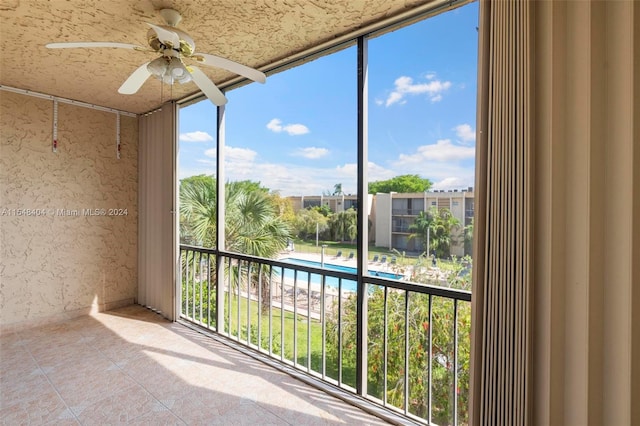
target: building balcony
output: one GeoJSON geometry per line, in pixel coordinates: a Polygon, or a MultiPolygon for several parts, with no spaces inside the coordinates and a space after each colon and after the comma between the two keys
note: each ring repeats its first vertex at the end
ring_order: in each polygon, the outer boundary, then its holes
{"type": "Polygon", "coordinates": [[[424,211],[424,209],[422,208],[406,208],[402,209],[392,209],[392,215],[395,216],[416,216],[420,214],[420,212],[424,211]]]}
{"type": "Polygon", "coordinates": [[[243,347],[328,388],[339,390],[392,414],[399,415],[406,421],[421,424],[466,424],[468,420],[470,321],[470,292],[410,282],[407,268],[399,275],[392,274],[398,265],[387,265],[388,271],[369,271],[359,284],[355,272],[343,267],[337,270],[278,261],[190,246],[181,246],[181,319],[243,347]]]}
{"type": "Polygon", "coordinates": [[[343,424],[415,423],[420,424],[463,424],[467,423],[469,325],[470,293],[401,281],[384,274],[367,278],[366,310],[358,316],[356,276],[350,273],[232,254],[216,254],[214,250],[182,246],[181,251],[181,321],[171,323],[149,309],[136,305],[0,335],[1,419],[8,424],[109,424],[114,422],[141,424],[343,424]],[[422,311],[424,319],[413,314],[422,311]],[[365,323],[366,335],[359,327],[365,323]],[[357,350],[361,338],[363,350],[357,350]]]}
{"type": "Polygon", "coordinates": [[[135,305],[15,333],[0,336],[1,418],[3,424],[82,424],[91,425],[114,424],[276,424],[366,424],[381,425],[387,422],[257,359],[181,324],[167,321],[157,314],[140,306],[135,305]]]}
{"type": "Polygon", "coordinates": [[[398,233],[409,234],[412,232],[409,230],[409,226],[393,226],[392,229],[392,233],[398,233]]]}

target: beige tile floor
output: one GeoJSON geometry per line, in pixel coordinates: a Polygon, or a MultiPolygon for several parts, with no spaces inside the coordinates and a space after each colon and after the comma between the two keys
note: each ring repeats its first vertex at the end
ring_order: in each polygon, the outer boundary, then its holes
{"type": "Polygon", "coordinates": [[[7,425],[30,424],[81,424],[92,425],[121,424],[158,425],[167,424],[278,425],[360,424],[387,424],[381,420],[236,350],[177,323],[168,322],[152,312],[137,305],[68,321],[0,337],[0,422],[7,425]]]}

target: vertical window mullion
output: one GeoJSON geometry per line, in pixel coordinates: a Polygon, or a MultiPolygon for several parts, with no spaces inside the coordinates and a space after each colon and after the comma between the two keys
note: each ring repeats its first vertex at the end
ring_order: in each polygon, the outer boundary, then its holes
{"type": "MultiPolygon", "coordinates": [[[[216,162],[216,244],[217,286],[216,308],[217,316],[217,331],[224,330],[225,319],[224,310],[224,285],[220,284],[225,282],[223,258],[220,254],[220,250],[224,250],[226,244],[225,239],[225,184],[225,176],[224,163],[225,155],[224,151],[225,143],[225,114],[226,110],[224,106],[220,106],[216,108],[217,114],[216,162]]],[[[230,310],[231,291],[231,287],[229,284],[227,292],[230,310]]],[[[231,326],[229,310],[229,332],[231,326]]]]}
{"type": "Polygon", "coordinates": [[[357,270],[357,317],[356,324],[357,328],[356,335],[356,390],[359,395],[367,395],[367,299],[367,285],[363,278],[368,266],[368,219],[367,214],[368,210],[367,203],[368,186],[367,181],[368,146],[367,134],[368,96],[367,92],[368,86],[367,39],[363,35],[357,39],[357,165],[358,172],[357,207],[357,251],[358,255],[357,270]]]}

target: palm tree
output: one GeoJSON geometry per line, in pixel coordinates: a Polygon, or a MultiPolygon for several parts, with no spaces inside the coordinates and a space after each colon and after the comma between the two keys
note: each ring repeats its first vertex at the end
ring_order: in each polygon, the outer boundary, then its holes
{"type": "Polygon", "coordinates": [[[430,253],[430,247],[427,246],[430,245],[430,233],[432,224],[434,220],[433,215],[434,212],[431,210],[427,212],[421,211],[416,218],[413,224],[409,226],[408,230],[411,232],[410,239],[416,238],[420,238],[422,240],[423,250],[428,257],[430,253]]]}
{"type": "Polygon", "coordinates": [[[413,224],[408,228],[411,233],[410,238],[422,238],[425,252],[429,255],[430,251],[433,250],[438,258],[444,258],[449,257],[452,238],[452,231],[461,224],[459,220],[453,216],[452,212],[446,208],[440,209],[433,207],[426,212],[422,211],[416,218],[413,224]]]}
{"type": "Polygon", "coordinates": [[[291,235],[289,227],[278,215],[275,208],[267,194],[256,191],[248,192],[234,183],[229,183],[226,187],[225,234],[226,250],[267,258],[273,258],[285,247],[291,235]]]}
{"type": "Polygon", "coordinates": [[[207,176],[195,176],[181,181],[179,192],[180,196],[180,232],[181,242],[190,243],[201,246],[208,247],[216,247],[217,220],[216,210],[217,200],[217,194],[216,181],[213,177],[207,176]]]}
{"type": "Polygon", "coordinates": [[[434,248],[436,255],[440,258],[445,258],[450,256],[450,249],[452,238],[452,231],[460,225],[459,220],[453,216],[452,212],[449,209],[445,208],[437,210],[438,215],[434,215],[434,221],[432,225],[431,244],[434,248]]]}
{"type": "Polygon", "coordinates": [[[353,241],[357,235],[357,213],[355,209],[352,208],[332,215],[329,221],[329,226],[334,240],[339,241],[353,241]]]}
{"type": "MultiPolygon", "coordinates": [[[[262,257],[272,258],[285,247],[290,235],[289,227],[279,216],[268,195],[262,191],[248,191],[245,185],[234,183],[226,184],[225,237],[225,250],[262,257]]],[[[183,180],[180,187],[180,209],[182,230],[197,244],[209,247],[214,246],[217,227],[216,205],[217,195],[216,180],[212,177],[197,177],[183,180]]]]}
{"type": "Polygon", "coordinates": [[[474,222],[474,218],[471,218],[470,223],[464,227],[464,237],[465,255],[472,255],[473,247],[474,222]]]}
{"type": "MultiPolygon", "coordinates": [[[[267,258],[273,258],[285,247],[291,235],[288,224],[280,217],[267,191],[250,191],[246,184],[233,182],[226,185],[225,198],[225,250],[267,258]]],[[[210,247],[215,245],[217,228],[216,204],[217,196],[216,180],[212,177],[199,176],[181,181],[180,196],[181,229],[198,244],[210,247]]],[[[238,289],[237,277],[247,277],[246,271],[228,271],[234,279],[233,285],[238,289]]],[[[263,279],[263,295],[268,293],[269,279],[263,279]]],[[[255,285],[259,282],[257,274],[251,272],[251,285],[255,285]]],[[[263,309],[268,308],[270,301],[263,297],[263,309]]]]}

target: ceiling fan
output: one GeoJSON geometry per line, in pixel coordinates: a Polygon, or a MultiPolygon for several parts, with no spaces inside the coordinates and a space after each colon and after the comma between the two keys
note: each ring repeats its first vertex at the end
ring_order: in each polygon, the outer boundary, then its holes
{"type": "MultiPolygon", "coordinates": [[[[157,25],[146,23],[150,28],[147,33],[148,43],[152,51],[161,54],[157,58],[143,64],[131,74],[117,91],[122,94],[133,94],[137,92],[149,77],[153,76],[168,84],[194,82],[211,102],[217,106],[224,105],[227,101],[226,97],[210,79],[197,67],[190,64],[186,66],[184,59],[194,60],[203,65],[222,68],[261,83],[267,81],[264,73],[233,61],[214,55],[195,52],[195,43],[189,35],[176,28],[182,17],[175,9],[163,9],[159,12],[168,25],[157,25]]],[[[63,42],[65,43],[47,43],[46,48],[100,48],[105,47],[120,48],[150,52],[148,48],[132,44],[112,42],[63,42]]]]}

